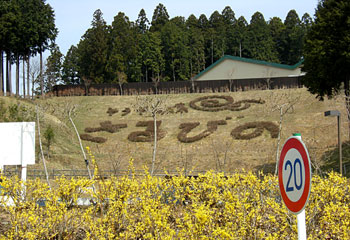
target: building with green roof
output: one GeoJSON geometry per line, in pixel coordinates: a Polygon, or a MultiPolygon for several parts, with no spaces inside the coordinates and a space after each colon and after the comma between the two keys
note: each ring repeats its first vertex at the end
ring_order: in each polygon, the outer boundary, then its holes
{"type": "Polygon", "coordinates": [[[283,64],[274,63],[263,61],[233,56],[226,55],[195,76],[195,81],[214,80],[246,79],[261,78],[290,77],[294,77],[303,75],[301,69],[302,61],[292,66],[283,64]]]}

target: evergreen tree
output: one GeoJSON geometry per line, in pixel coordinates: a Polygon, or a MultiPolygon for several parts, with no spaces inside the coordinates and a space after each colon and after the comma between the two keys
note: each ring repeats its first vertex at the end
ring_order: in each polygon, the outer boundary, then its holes
{"type": "MultiPolygon", "coordinates": [[[[0,38],[1,56],[3,56],[3,52],[7,53],[6,54],[6,69],[5,73],[6,77],[5,76],[6,82],[6,96],[11,95],[12,91],[11,70],[11,65],[13,62],[13,53],[19,40],[18,32],[20,23],[18,16],[21,14],[17,3],[10,0],[5,0],[0,2],[0,38]]],[[[1,85],[4,86],[4,84],[1,85]]]]}
{"type": "Polygon", "coordinates": [[[228,6],[224,8],[224,9],[222,12],[222,16],[223,18],[226,31],[226,35],[225,37],[226,39],[225,44],[226,42],[225,50],[225,54],[228,55],[235,55],[235,48],[238,44],[237,39],[235,35],[235,27],[237,19],[235,18],[235,14],[231,7],[228,6]]]}
{"type": "Polygon", "coordinates": [[[155,8],[152,19],[151,26],[150,30],[154,32],[160,31],[163,26],[169,21],[169,15],[166,8],[163,4],[160,4],[155,8]]]}
{"type": "Polygon", "coordinates": [[[272,38],[274,43],[274,47],[277,51],[278,53],[278,57],[279,61],[277,62],[281,62],[282,57],[284,50],[283,52],[282,34],[285,28],[285,27],[281,19],[277,17],[273,17],[269,22],[269,24],[270,34],[272,38]]]}
{"type": "Polygon", "coordinates": [[[235,55],[237,55],[241,57],[245,57],[248,56],[246,44],[247,34],[248,28],[248,24],[246,20],[243,16],[242,16],[238,18],[234,28],[234,34],[236,41],[234,41],[235,45],[234,49],[235,55]]]}
{"type": "Polygon", "coordinates": [[[263,16],[260,12],[256,12],[252,17],[250,24],[248,28],[247,37],[247,41],[248,57],[259,60],[269,61],[274,62],[278,62],[277,52],[274,46],[273,40],[270,34],[269,28],[263,16]]]}
{"type": "Polygon", "coordinates": [[[139,33],[144,34],[149,30],[149,21],[146,16],[145,10],[143,9],[141,9],[140,14],[139,12],[138,18],[136,22],[137,28],[138,26],[139,33]]]}
{"type": "Polygon", "coordinates": [[[134,25],[124,13],[120,12],[114,19],[112,23],[111,34],[111,46],[110,54],[107,66],[110,77],[113,82],[117,82],[117,73],[120,72],[127,74],[127,78],[131,81],[139,81],[141,72],[141,63],[138,58],[139,46],[139,41],[138,28],[134,26],[134,25]]]}
{"type": "Polygon", "coordinates": [[[154,78],[159,77],[164,70],[165,64],[164,58],[162,52],[162,50],[160,34],[156,32],[148,32],[142,36],[140,48],[141,50],[142,60],[144,75],[146,82],[149,82],[151,78],[154,78]]]}
{"type": "Polygon", "coordinates": [[[211,49],[211,63],[215,62],[216,61],[225,55],[226,45],[226,29],[224,23],[224,19],[222,15],[217,11],[216,11],[210,16],[209,21],[210,26],[209,31],[209,42],[208,46],[209,45],[211,49]]]}
{"type": "Polygon", "coordinates": [[[35,19],[37,24],[39,23],[38,27],[36,30],[37,35],[36,52],[39,52],[40,56],[40,77],[41,95],[43,96],[44,91],[43,80],[43,63],[42,54],[45,50],[49,48],[51,44],[55,41],[58,31],[55,25],[55,17],[53,9],[50,5],[45,3],[45,0],[36,0],[36,4],[34,6],[36,10],[35,19]]]}
{"type": "Polygon", "coordinates": [[[295,10],[291,10],[287,15],[284,23],[285,27],[284,31],[282,33],[282,46],[283,52],[281,56],[281,62],[285,64],[292,65],[296,64],[300,61],[302,56],[303,38],[303,31],[299,17],[295,10]]]}
{"type": "MultiPolygon", "coordinates": [[[[338,93],[340,90],[344,89],[345,94],[348,98],[350,95],[350,46],[350,17],[349,13],[350,9],[350,2],[347,0],[320,0],[315,15],[315,21],[307,33],[306,41],[306,45],[304,49],[304,64],[303,71],[307,72],[303,80],[303,84],[308,88],[311,93],[316,94],[318,98],[322,99],[326,96],[331,97],[338,93]]],[[[350,109],[349,101],[347,101],[347,108],[350,109]]]]}
{"type": "Polygon", "coordinates": [[[79,55],[78,57],[77,47],[76,47],[72,45],[69,49],[64,59],[62,66],[62,79],[65,84],[73,84],[73,85],[82,83],[79,74],[79,70],[78,66],[79,62],[79,55]]]}
{"type": "Polygon", "coordinates": [[[46,70],[44,74],[44,83],[45,91],[47,92],[51,91],[53,86],[58,84],[62,82],[62,65],[63,55],[60,51],[59,47],[54,45],[51,49],[51,55],[47,58],[46,69],[46,70]]]}
{"type": "Polygon", "coordinates": [[[205,68],[205,54],[204,50],[205,47],[204,42],[204,38],[199,26],[199,22],[197,18],[193,15],[190,15],[186,22],[186,28],[187,28],[189,52],[190,60],[189,65],[190,63],[190,77],[191,77],[197,74],[205,68]]]}
{"type": "Polygon", "coordinates": [[[109,37],[108,32],[108,28],[103,18],[101,10],[97,9],[94,13],[91,28],[87,30],[81,39],[78,45],[79,67],[79,75],[87,81],[91,81],[97,83],[101,83],[105,82],[107,75],[106,71],[109,37]]]}
{"type": "Polygon", "coordinates": [[[185,23],[183,18],[179,17],[172,19],[162,27],[161,36],[163,49],[163,53],[165,61],[165,76],[171,76],[172,81],[188,79],[189,75],[189,66],[188,59],[189,61],[188,45],[187,41],[188,41],[187,35],[185,31],[185,23]]]}
{"type": "Polygon", "coordinates": [[[198,20],[198,24],[200,29],[201,29],[203,33],[207,30],[209,26],[209,22],[205,14],[201,14],[198,20]]]}

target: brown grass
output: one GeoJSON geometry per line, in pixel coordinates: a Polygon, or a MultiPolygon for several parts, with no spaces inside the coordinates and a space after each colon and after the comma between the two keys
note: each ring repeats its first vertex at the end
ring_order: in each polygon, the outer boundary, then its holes
{"type": "MultiPolygon", "coordinates": [[[[285,115],[283,124],[281,140],[282,143],[295,132],[300,132],[313,161],[320,161],[323,153],[337,145],[336,119],[323,117],[325,110],[339,109],[344,117],[346,113],[342,98],[338,97],[331,100],[319,101],[305,89],[282,89],[278,90],[252,91],[228,93],[203,94],[159,95],[159,97],[166,98],[170,108],[181,102],[187,110],[180,113],[163,114],[157,118],[162,122],[160,128],[167,133],[158,143],[157,164],[157,170],[182,168],[198,170],[217,169],[215,156],[226,156],[229,163],[224,170],[229,171],[239,170],[243,168],[250,170],[260,169],[275,163],[275,152],[277,140],[271,136],[270,132],[264,129],[260,136],[248,140],[242,139],[235,139],[231,136],[231,132],[238,127],[250,122],[271,122],[278,126],[279,118],[279,111],[273,111],[275,103],[283,103],[287,97],[292,98],[298,97],[299,99],[292,112],[285,115]],[[183,129],[178,128],[185,123],[201,123],[188,133],[186,137],[192,137],[208,131],[208,121],[220,121],[232,118],[226,125],[218,125],[216,130],[201,140],[190,143],[183,143],[178,140],[178,135],[183,129]],[[214,112],[198,110],[190,107],[190,103],[196,100],[195,105],[202,108],[199,98],[208,100],[202,104],[208,108],[214,105],[226,108],[214,112]],[[232,111],[225,106],[231,97],[238,106],[239,111],[232,111]],[[216,153],[212,150],[214,145],[216,153]]],[[[145,165],[149,166],[152,158],[152,142],[130,142],[128,136],[136,132],[145,131],[145,127],[138,127],[138,121],[152,121],[152,119],[138,114],[132,107],[135,102],[135,96],[92,96],[88,97],[54,98],[45,100],[45,104],[49,104],[56,108],[62,108],[68,101],[78,105],[78,111],[74,119],[80,133],[84,133],[85,127],[98,126],[100,122],[109,120],[115,124],[127,124],[127,128],[119,129],[119,132],[111,133],[106,131],[93,133],[93,137],[100,137],[108,139],[105,143],[99,144],[83,141],[84,146],[90,146],[98,162],[101,169],[111,169],[114,160],[111,156],[118,155],[119,168],[126,169],[130,158],[134,158],[135,167],[140,170],[145,165]],[[106,112],[107,108],[130,109],[130,113],[125,116],[122,111],[109,116],[106,112]]],[[[47,167],[64,168],[84,168],[84,163],[81,156],[77,139],[70,125],[55,111],[49,116],[59,120],[64,131],[52,145],[53,153],[47,167]],[[63,162],[63,158],[69,160],[63,162]]],[[[343,120],[342,129],[343,140],[348,136],[347,124],[343,120]]],[[[243,132],[248,135],[254,128],[243,132]]],[[[37,101],[43,103],[41,99],[37,101]]]]}

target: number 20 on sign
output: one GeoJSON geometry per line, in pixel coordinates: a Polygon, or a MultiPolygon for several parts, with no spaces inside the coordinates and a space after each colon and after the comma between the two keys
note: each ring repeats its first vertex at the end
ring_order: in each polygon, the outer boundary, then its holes
{"type": "Polygon", "coordinates": [[[283,200],[287,208],[294,214],[298,214],[304,209],[309,197],[311,186],[311,169],[309,155],[305,145],[301,140],[301,137],[299,135],[288,138],[283,147],[281,153],[278,168],[278,175],[280,192],[283,200]]]}

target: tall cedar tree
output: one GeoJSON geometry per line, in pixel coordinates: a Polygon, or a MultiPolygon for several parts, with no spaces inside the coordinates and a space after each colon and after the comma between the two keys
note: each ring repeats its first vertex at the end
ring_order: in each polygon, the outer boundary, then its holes
{"type": "Polygon", "coordinates": [[[155,9],[153,14],[152,19],[150,31],[155,32],[159,32],[164,25],[169,21],[169,15],[166,8],[163,4],[159,4],[155,9]]]}
{"type": "Polygon", "coordinates": [[[149,30],[149,20],[147,18],[146,13],[144,9],[141,9],[139,13],[138,18],[136,22],[136,25],[139,31],[139,33],[144,34],[149,30]]]}
{"type": "Polygon", "coordinates": [[[225,55],[226,45],[226,30],[223,16],[217,11],[216,11],[210,16],[209,20],[209,24],[210,26],[208,30],[209,38],[209,45],[211,49],[211,61],[212,63],[216,61],[225,55]]]}
{"type": "Polygon", "coordinates": [[[8,0],[0,1],[0,10],[1,14],[0,19],[0,34],[1,52],[6,52],[7,60],[6,74],[7,88],[7,94],[10,95],[12,90],[11,81],[11,65],[15,59],[17,64],[16,79],[17,86],[16,89],[16,93],[19,94],[19,58],[28,58],[29,55],[36,54],[38,51],[41,55],[43,51],[45,51],[55,39],[57,34],[57,30],[55,26],[55,19],[54,12],[50,5],[45,3],[45,0],[16,0],[12,1],[8,0]]]}
{"type": "Polygon", "coordinates": [[[204,37],[202,33],[199,25],[199,21],[194,15],[190,15],[186,22],[186,27],[188,32],[188,36],[189,58],[190,58],[189,62],[190,66],[190,75],[191,77],[198,74],[200,71],[204,70],[205,66],[205,52],[204,37]]]}
{"type": "MultiPolygon", "coordinates": [[[[311,93],[316,94],[318,98],[322,100],[326,96],[331,97],[343,89],[348,98],[350,95],[350,89],[349,85],[350,77],[350,24],[350,1],[346,0],[321,0],[317,7],[315,15],[315,22],[308,31],[306,39],[306,45],[304,49],[304,65],[303,70],[307,73],[303,80],[303,84],[308,88],[311,93]]],[[[349,102],[347,106],[349,110],[349,102]]]]}
{"type": "Polygon", "coordinates": [[[53,86],[58,84],[62,82],[62,67],[63,55],[60,51],[59,47],[57,46],[53,46],[50,51],[51,51],[51,55],[47,58],[46,69],[44,75],[44,88],[45,92],[51,91],[53,86]]]}
{"type": "Polygon", "coordinates": [[[65,84],[74,84],[72,85],[80,84],[82,83],[79,74],[79,59],[77,47],[73,46],[71,46],[68,51],[64,59],[62,66],[62,79],[65,84]]]}
{"type": "Polygon", "coordinates": [[[171,81],[181,80],[185,80],[188,75],[189,68],[188,59],[189,61],[188,46],[188,39],[187,34],[185,30],[185,19],[178,17],[172,19],[163,26],[161,33],[162,43],[163,49],[163,53],[165,60],[165,76],[171,76],[171,81]]]}
{"type": "Polygon", "coordinates": [[[283,31],[284,33],[285,26],[281,19],[277,17],[273,17],[269,22],[268,25],[269,23],[270,34],[274,43],[274,46],[277,52],[278,56],[278,62],[280,62],[280,60],[282,57],[284,52],[283,52],[282,33],[283,31]]]}
{"type": "Polygon", "coordinates": [[[222,12],[222,15],[226,31],[225,39],[226,39],[225,43],[226,43],[225,55],[236,55],[235,50],[235,49],[238,44],[237,38],[236,38],[234,30],[236,23],[237,19],[236,19],[234,11],[230,8],[232,7],[226,6],[222,12]]]}
{"type": "Polygon", "coordinates": [[[300,61],[302,56],[303,38],[303,30],[300,19],[298,15],[295,10],[288,11],[288,13],[284,23],[285,27],[282,33],[282,45],[283,53],[281,56],[281,62],[285,64],[292,65],[296,64],[300,61]]]}
{"type": "Polygon", "coordinates": [[[259,12],[256,12],[252,17],[249,27],[248,26],[247,39],[248,57],[259,60],[274,62],[278,62],[278,58],[277,53],[272,37],[270,33],[269,27],[265,20],[263,15],[259,12]]]}
{"type": "Polygon", "coordinates": [[[244,17],[242,16],[238,18],[234,29],[234,33],[237,39],[237,44],[235,48],[235,55],[242,57],[248,57],[248,49],[246,45],[247,39],[248,23],[244,17]]]}
{"type": "Polygon", "coordinates": [[[106,78],[107,74],[106,70],[108,49],[109,49],[108,42],[109,37],[108,32],[108,27],[106,23],[103,18],[101,10],[97,9],[94,13],[91,28],[86,31],[79,43],[78,46],[79,64],[80,62],[79,70],[79,74],[85,81],[97,83],[101,83],[106,82],[106,78]]]}

